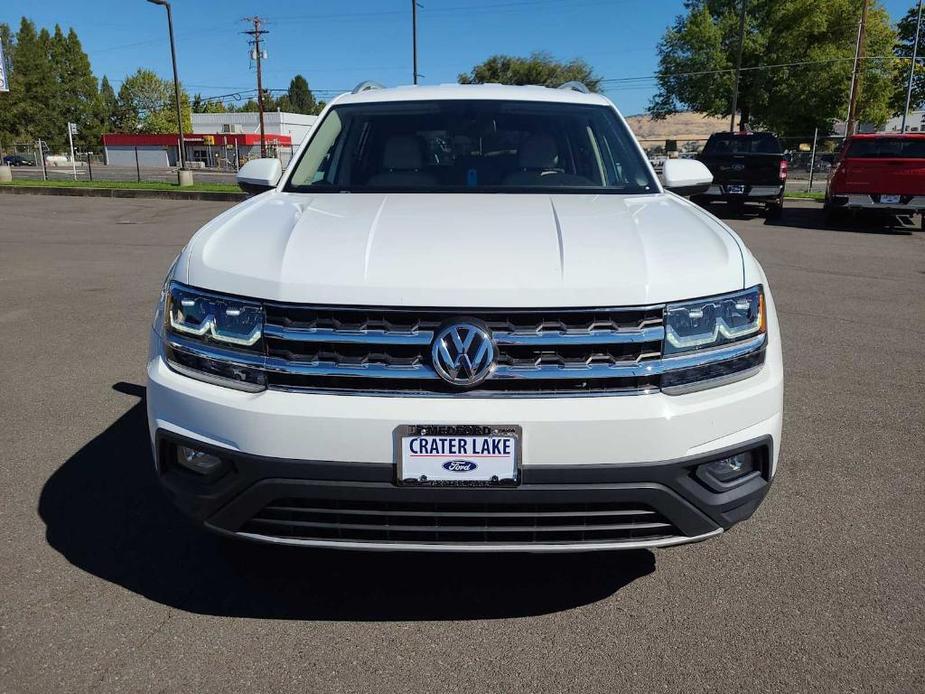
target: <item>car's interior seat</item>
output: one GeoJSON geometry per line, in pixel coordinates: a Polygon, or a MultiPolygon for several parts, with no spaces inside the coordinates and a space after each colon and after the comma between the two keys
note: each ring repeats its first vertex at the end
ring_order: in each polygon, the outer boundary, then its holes
{"type": "Polygon", "coordinates": [[[503,185],[510,186],[593,186],[593,182],[584,177],[565,173],[564,169],[559,167],[559,157],[558,148],[553,136],[543,133],[537,133],[524,140],[518,150],[518,170],[509,174],[504,178],[503,185]]]}
{"type": "Polygon", "coordinates": [[[367,186],[427,186],[436,184],[435,178],[429,173],[422,170],[424,165],[424,146],[421,138],[411,135],[400,135],[391,137],[386,141],[383,151],[381,171],[368,179],[367,186]]]}

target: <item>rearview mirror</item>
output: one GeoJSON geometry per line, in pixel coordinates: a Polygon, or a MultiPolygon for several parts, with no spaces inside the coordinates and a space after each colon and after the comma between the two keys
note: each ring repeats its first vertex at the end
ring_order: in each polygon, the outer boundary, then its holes
{"type": "Polygon", "coordinates": [[[690,159],[669,159],[665,161],[661,178],[664,187],[668,190],[679,195],[687,196],[705,193],[713,182],[713,175],[702,162],[690,159]]]}
{"type": "Polygon", "coordinates": [[[241,189],[250,193],[260,193],[276,187],[282,175],[282,169],[280,161],[274,158],[262,158],[249,161],[241,167],[236,178],[238,184],[241,189]]]}

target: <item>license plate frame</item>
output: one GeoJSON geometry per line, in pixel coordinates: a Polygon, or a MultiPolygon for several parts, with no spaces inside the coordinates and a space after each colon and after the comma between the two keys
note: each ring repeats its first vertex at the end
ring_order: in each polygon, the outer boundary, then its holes
{"type": "MultiPolygon", "coordinates": [[[[393,457],[395,473],[395,483],[400,486],[417,487],[514,487],[521,485],[522,475],[522,451],[523,445],[522,428],[518,425],[475,425],[417,424],[397,426],[393,433],[393,457]],[[425,437],[468,437],[509,438],[513,439],[513,463],[510,477],[500,477],[496,480],[490,479],[456,478],[455,473],[440,473],[440,479],[406,477],[406,467],[404,459],[404,438],[425,437]]],[[[433,459],[437,465],[457,459],[463,460],[472,457],[460,454],[447,454],[433,459]]]]}
{"type": "Polygon", "coordinates": [[[880,195],[880,204],[891,205],[897,205],[901,203],[901,195],[880,195]]]}

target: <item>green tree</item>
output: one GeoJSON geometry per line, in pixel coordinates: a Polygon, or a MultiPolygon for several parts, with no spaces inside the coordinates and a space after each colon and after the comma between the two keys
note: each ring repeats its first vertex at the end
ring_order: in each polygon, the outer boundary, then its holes
{"type": "Polygon", "coordinates": [[[468,73],[459,74],[458,81],[462,84],[473,84],[496,83],[516,85],[541,85],[551,87],[557,87],[568,81],[578,81],[583,83],[592,91],[599,91],[601,78],[595,75],[591,66],[581,59],[576,59],[566,62],[558,61],[545,52],[535,52],[527,58],[503,55],[494,55],[475,67],[468,73]]]}
{"type": "Polygon", "coordinates": [[[114,91],[107,77],[104,75],[101,81],[100,85],[98,101],[98,117],[102,125],[102,132],[114,132],[117,128],[116,119],[119,108],[118,100],[114,91]]]}
{"type": "MultiPolygon", "coordinates": [[[[859,7],[857,0],[753,0],[749,1],[738,102],[741,122],[770,128],[784,135],[805,135],[818,126],[822,132],[829,132],[833,120],[845,117],[853,62],[859,7]]],[[[650,113],[659,118],[686,108],[716,116],[730,115],[738,32],[740,0],[686,0],[686,14],[678,17],[659,43],[658,91],[650,103],[650,113]]],[[[862,64],[859,110],[860,120],[883,123],[889,115],[892,69],[891,61],[882,58],[891,54],[895,38],[886,12],[878,2],[873,2],[869,11],[865,47],[869,59],[862,64]]]]}
{"type": "Polygon", "coordinates": [[[54,99],[56,95],[56,80],[50,56],[51,37],[47,30],[36,31],[35,24],[23,17],[12,48],[9,80],[10,93],[0,95],[4,107],[0,109],[0,124],[5,140],[30,141],[41,138],[53,143],[60,139],[54,114],[54,99]]]}
{"type": "MultiPolygon", "coordinates": [[[[99,107],[97,81],[93,74],[88,56],[83,50],[79,38],[72,28],[66,36],[57,25],[52,41],[52,59],[58,90],[58,96],[55,116],[61,120],[60,127],[66,131],[66,122],[76,123],[78,127],[76,142],[86,147],[95,145],[104,129],[99,107]]],[[[66,141],[66,136],[62,136],[62,147],[66,141]]]]}
{"type": "MultiPolygon", "coordinates": [[[[900,59],[896,61],[894,73],[894,89],[891,101],[891,107],[894,114],[901,114],[905,109],[909,75],[910,63],[912,57],[918,19],[918,3],[915,3],[897,24],[897,40],[894,50],[894,55],[900,59]]],[[[925,65],[918,61],[914,75],[910,109],[916,109],[925,103],[925,65]]],[[[925,13],[923,13],[923,30],[920,34],[917,55],[919,59],[925,58],[925,13]]]]}
{"type": "Polygon", "coordinates": [[[203,98],[201,94],[196,93],[193,98],[191,108],[193,113],[225,113],[229,111],[221,100],[211,100],[207,98],[203,98]]]}
{"type": "Polygon", "coordinates": [[[280,98],[279,106],[282,110],[302,114],[318,114],[317,103],[310,89],[307,81],[301,74],[297,74],[291,81],[286,95],[280,98]]]}
{"type": "MultiPolygon", "coordinates": [[[[140,68],[124,80],[119,92],[116,122],[119,131],[161,134],[168,134],[177,132],[175,97],[172,81],[159,78],[152,70],[140,68]]],[[[191,108],[188,94],[181,88],[181,107],[184,131],[188,133],[191,129],[191,108]]]]}

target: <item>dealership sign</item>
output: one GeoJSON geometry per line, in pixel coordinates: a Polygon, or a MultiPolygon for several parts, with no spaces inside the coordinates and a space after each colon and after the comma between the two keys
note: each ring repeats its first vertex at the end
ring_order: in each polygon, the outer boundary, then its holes
{"type": "Polygon", "coordinates": [[[0,92],[8,92],[9,90],[7,75],[5,58],[4,56],[2,43],[0,43],[0,92]]]}

